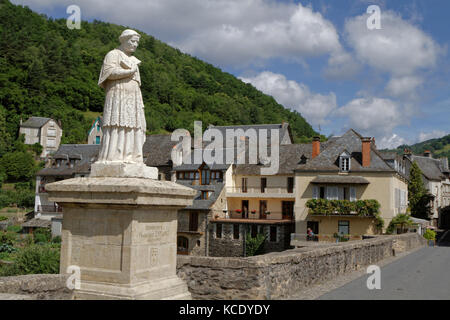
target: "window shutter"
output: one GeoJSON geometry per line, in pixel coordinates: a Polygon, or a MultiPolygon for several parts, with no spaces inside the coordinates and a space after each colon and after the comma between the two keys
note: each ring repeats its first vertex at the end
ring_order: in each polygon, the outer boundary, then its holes
{"type": "Polygon", "coordinates": [[[319,187],[317,186],[313,186],[313,199],[318,199],[319,197],[319,187]]]}
{"type": "Polygon", "coordinates": [[[350,201],[356,201],[356,188],[354,187],[350,187],[350,201]]]}

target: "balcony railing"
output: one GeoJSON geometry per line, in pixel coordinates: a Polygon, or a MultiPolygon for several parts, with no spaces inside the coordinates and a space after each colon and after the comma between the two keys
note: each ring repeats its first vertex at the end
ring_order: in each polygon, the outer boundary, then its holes
{"type": "Polygon", "coordinates": [[[62,207],[58,207],[53,205],[38,205],[37,207],[37,211],[39,212],[56,213],[62,212],[62,207]]]}
{"type": "Polygon", "coordinates": [[[230,193],[243,193],[256,194],[254,193],[261,194],[267,193],[270,194],[293,194],[295,190],[291,189],[290,189],[285,186],[281,187],[264,187],[266,188],[257,187],[251,186],[253,187],[227,187],[227,192],[230,193]]]}
{"type": "Polygon", "coordinates": [[[242,210],[232,210],[228,212],[230,213],[228,217],[231,219],[257,220],[294,220],[294,214],[293,212],[289,214],[289,213],[278,211],[267,211],[264,213],[257,211],[242,212],[242,210]]]}

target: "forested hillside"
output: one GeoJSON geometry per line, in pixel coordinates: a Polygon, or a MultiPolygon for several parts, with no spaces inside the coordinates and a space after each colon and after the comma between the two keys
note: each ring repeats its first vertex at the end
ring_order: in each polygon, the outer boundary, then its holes
{"type": "Polygon", "coordinates": [[[410,146],[406,145],[399,146],[396,150],[399,153],[404,151],[404,149],[410,149],[413,153],[418,155],[422,154],[427,150],[432,152],[434,158],[448,157],[450,161],[450,134],[441,138],[428,140],[420,143],[415,144],[410,146]]]}
{"type": "MultiPolygon", "coordinates": [[[[82,22],[80,30],[69,30],[64,19],[54,20],[33,12],[28,8],[14,5],[6,0],[0,0],[0,156],[9,151],[17,138],[19,121],[32,115],[50,117],[62,121],[64,133],[62,143],[85,143],[91,120],[103,109],[104,92],[97,85],[99,71],[105,54],[110,50],[118,46],[118,37],[125,27],[102,22],[82,22]]],[[[136,55],[142,62],[140,67],[147,122],[149,133],[170,132],[177,128],[192,129],[194,120],[202,120],[204,125],[249,124],[290,122],[295,140],[300,141],[304,137],[311,137],[316,133],[299,113],[287,110],[273,99],[233,76],[209,64],[181,52],[142,32],[142,37],[136,55]]]]}

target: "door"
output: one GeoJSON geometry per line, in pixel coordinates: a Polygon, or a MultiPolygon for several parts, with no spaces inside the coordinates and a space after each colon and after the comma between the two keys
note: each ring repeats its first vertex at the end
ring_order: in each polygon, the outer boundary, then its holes
{"type": "Polygon", "coordinates": [[[267,201],[265,200],[260,200],[260,219],[264,219],[263,220],[267,219],[266,210],[267,212],[267,201]]]}
{"type": "Polygon", "coordinates": [[[316,236],[317,235],[319,234],[319,222],[315,221],[308,221],[307,224],[307,229],[310,228],[316,236]]]}
{"type": "Polygon", "coordinates": [[[283,201],[282,204],[282,219],[287,220],[293,220],[294,216],[294,202],[292,201],[283,201]]]}
{"type": "Polygon", "coordinates": [[[249,202],[249,200],[242,200],[242,218],[244,219],[248,219],[249,202]]]}

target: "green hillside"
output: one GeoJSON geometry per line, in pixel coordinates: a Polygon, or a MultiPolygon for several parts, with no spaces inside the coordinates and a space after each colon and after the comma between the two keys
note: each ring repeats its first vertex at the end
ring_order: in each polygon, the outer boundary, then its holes
{"type": "Polygon", "coordinates": [[[399,146],[396,151],[400,153],[404,151],[404,149],[409,149],[415,154],[422,154],[426,151],[431,151],[434,158],[446,157],[450,159],[450,134],[441,138],[428,140],[420,143],[415,144],[410,146],[406,145],[399,146]]]}
{"type": "MultiPolygon", "coordinates": [[[[87,132],[92,120],[90,115],[103,110],[104,91],[96,85],[104,56],[110,50],[118,46],[118,37],[125,27],[97,21],[92,23],[82,22],[81,30],[68,30],[65,19],[54,20],[33,12],[29,8],[15,5],[6,0],[0,0],[0,156],[10,150],[18,134],[19,121],[32,115],[51,117],[62,121],[64,135],[62,143],[84,143],[87,138],[87,132]]],[[[142,91],[146,108],[146,116],[149,133],[169,132],[181,127],[192,130],[194,120],[201,120],[205,126],[209,124],[221,125],[240,124],[279,123],[286,121],[291,124],[295,140],[300,141],[316,133],[299,113],[289,111],[279,104],[270,96],[264,94],[233,76],[211,65],[167,45],[149,35],[139,31],[142,36],[136,55],[142,62],[140,67],[142,82],[142,91]]]]}

